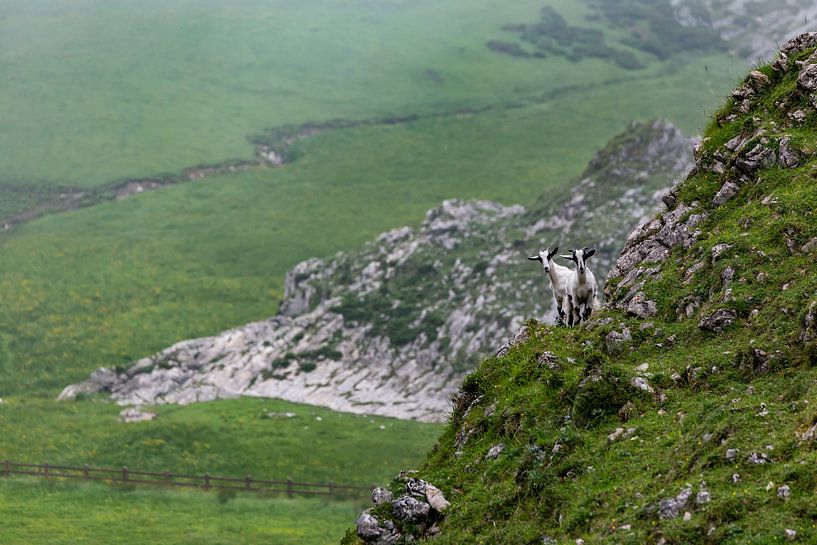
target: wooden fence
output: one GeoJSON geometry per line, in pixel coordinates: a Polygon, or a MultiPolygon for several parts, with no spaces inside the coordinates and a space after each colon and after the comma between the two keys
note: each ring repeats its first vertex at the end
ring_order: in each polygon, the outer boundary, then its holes
{"type": "Polygon", "coordinates": [[[86,465],[80,466],[54,465],[44,462],[40,465],[3,460],[1,469],[3,478],[19,475],[33,476],[48,479],[70,479],[88,481],[102,481],[109,484],[162,486],[169,487],[185,487],[207,491],[214,490],[220,491],[249,492],[264,494],[285,494],[290,498],[295,495],[306,496],[326,496],[339,498],[350,497],[357,498],[368,494],[374,486],[345,485],[332,482],[324,483],[294,481],[290,479],[284,480],[271,480],[257,479],[247,475],[242,478],[201,475],[188,475],[163,472],[134,471],[126,467],[116,469],[110,468],[97,468],[86,465]]]}

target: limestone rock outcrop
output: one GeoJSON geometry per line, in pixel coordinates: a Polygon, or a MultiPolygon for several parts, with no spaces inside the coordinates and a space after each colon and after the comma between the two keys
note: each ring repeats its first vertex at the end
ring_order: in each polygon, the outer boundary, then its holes
{"type": "MultiPolygon", "coordinates": [[[[244,395],[278,398],[346,411],[431,421],[445,419],[452,396],[465,374],[492,348],[501,345],[529,316],[553,320],[553,304],[543,272],[526,260],[530,252],[556,242],[565,249],[592,244],[598,249],[591,265],[600,279],[611,265],[626,236],[638,222],[654,214],[667,187],[691,166],[691,141],[669,123],[660,121],[633,125],[598,153],[578,181],[562,196],[543,198],[526,208],[483,201],[446,201],[428,212],[422,225],[391,230],[357,250],[325,259],[310,259],[295,266],[286,277],[284,298],[277,316],[204,338],[183,341],[120,370],[102,368],[84,382],[64,389],[61,400],[95,392],[106,392],[123,405],[199,402],[244,395]]],[[[633,306],[633,311],[646,315],[654,311],[647,300],[633,306]]]]}

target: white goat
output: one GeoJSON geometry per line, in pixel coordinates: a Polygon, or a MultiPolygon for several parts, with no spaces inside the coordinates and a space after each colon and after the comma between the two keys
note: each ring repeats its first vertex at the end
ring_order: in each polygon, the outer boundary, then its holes
{"type": "Polygon", "coordinates": [[[588,320],[597,304],[597,294],[598,288],[595,277],[586,265],[586,260],[594,254],[596,249],[585,248],[578,250],[571,250],[571,255],[562,255],[561,257],[573,261],[577,268],[572,271],[565,288],[565,312],[568,316],[568,325],[573,326],[588,320]]]}
{"type": "Polygon", "coordinates": [[[566,285],[572,273],[569,267],[563,266],[553,262],[552,258],[558,252],[558,247],[553,247],[552,249],[548,248],[544,250],[540,250],[536,256],[531,256],[527,259],[534,261],[538,261],[542,264],[543,268],[549,279],[551,292],[556,303],[557,311],[557,324],[563,324],[565,316],[564,305],[566,285]]]}

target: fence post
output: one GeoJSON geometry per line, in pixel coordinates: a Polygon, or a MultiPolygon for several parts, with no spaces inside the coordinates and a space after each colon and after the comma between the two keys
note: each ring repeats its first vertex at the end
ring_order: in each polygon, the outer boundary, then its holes
{"type": "Polygon", "coordinates": [[[250,490],[251,488],[252,479],[250,475],[246,475],[245,478],[245,486],[247,490],[250,490]]]}
{"type": "Polygon", "coordinates": [[[127,482],[128,480],[128,470],[127,466],[123,466],[122,471],[122,478],[123,482],[127,482]]]}
{"type": "Polygon", "coordinates": [[[86,480],[90,479],[89,478],[89,466],[86,464],[84,464],[83,467],[83,478],[86,480]]]}
{"type": "Polygon", "coordinates": [[[5,460],[3,466],[3,475],[5,478],[9,478],[10,474],[10,462],[9,460],[5,460]]]}
{"type": "Polygon", "coordinates": [[[293,493],[293,484],[292,479],[288,479],[287,482],[287,496],[292,499],[293,493]]]}
{"type": "Polygon", "coordinates": [[[332,481],[330,481],[328,485],[329,491],[329,497],[334,496],[334,482],[332,481]]]}
{"type": "Polygon", "coordinates": [[[43,463],[44,476],[47,480],[49,476],[49,469],[48,462],[46,461],[44,462],[43,463]]]}
{"type": "Polygon", "coordinates": [[[170,472],[166,472],[168,471],[164,472],[164,480],[165,484],[169,486],[172,484],[170,472]]]}
{"type": "Polygon", "coordinates": [[[210,477],[209,473],[205,473],[204,478],[204,488],[205,490],[209,490],[210,488],[210,477]]]}

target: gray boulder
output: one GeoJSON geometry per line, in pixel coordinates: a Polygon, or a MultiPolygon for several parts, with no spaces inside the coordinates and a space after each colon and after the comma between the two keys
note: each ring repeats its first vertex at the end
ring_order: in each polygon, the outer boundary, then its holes
{"type": "Polygon", "coordinates": [[[657,314],[657,303],[646,298],[648,297],[642,292],[637,292],[633,298],[629,302],[627,306],[627,311],[628,315],[635,316],[642,319],[654,316],[657,314]]]}
{"type": "Polygon", "coordinates": [[[380,505],[386,503],[391,502],[393,497],[391,491],[381,487],[377,487],[372,490],[371,496],[372,502],[376,505],[380,505]]]}
{"type": "Polygon", "coordinates": [[[802,89],[811,92],[817,90],[817,64],[809,64],[802,69],[798,77],[798,86],[802,89]]]}
{"type": "Polygon", "coordinates": [[[799,165],[801,160],[799,152],[791,146],[790,137],[782,137],[779,143],[779,156],[780,165],[785,168],[793,168],[799,165]]]}
{"type": "Polygon", "coordinates": [[[117,383],[118,377],[114,371],[108,368],[103,367],[94,371],[86,381],[76,384],[70,385],[63,389],[59,395],[57,400],[74,400],[80,395],[109,391],[117,383]]]}
{"type": "Polygon", "coordinates": [[[724,204],[736,196],[740,190],[740,186],[732,181],[726,181],[722,186],[713,199],[713,204],[719,206],[724,204]]]}
{"type": "Polygon", "coordinates": [[[810,303],[806,316],[805,316],[803,326],[799,338],[800,342],[810,342],[815,339],[817,339],[817,300],[810,303]]]}
{"type": "Polygon", "coordinates": [[[676,518],[686,507],[692,494],[692,487],[688,485],[682,489],[676,497],[672,498],[666,498],[659,501],[659,517],[662,519],[669,519],[676,518]]]}
{"type": "Polygon", "coordinates": [[[384,529],[380,527],[379,521],[373,516],[366,512],[363,512],[357,520],[357,533],[360,538],[367,542],[378,540],[383,534],[384,529]]]}
{"type": "Polygon", "coordinates": [[[737,318],[737,311],[730,309],[719,309],[710,316],[702,318],[698,326],[700,329],[719,333],[722,332],[724,328],[731,326],[737,318]]]}
{"type": "Polygon", "coordinates": [[[789,499],[791,495],[791,490],[789,486],[787,485],[783,485],[777,488],[777,496],[785,500],[789,499]]]}
{"type": "Polygon", "coordinates": [[[392,504],[392,511],[394,516],[401,521],[413,524],[417,524],[425,522],[428,518],[431,507],[428,503],[416,499],[408,495],[404,495],[396,499],[392,504]]]}
{"type": "Polygon", "coordinates": [[[124,423],[129,423],[150,421],[154,420],[157,416],[155,413],[147,411],[143,411],[137,408],[131,407],[120,412],[120,420],[124,423]]]}
{"type": "Polygon", "coordinates": [[[722,243],[716,245],[711,248],[711,256],[712,262],[716,262],[728,251],[733,247],[731,244],[722,243]]]}
{"type": "Polygon", "coordinates": [[[753,175],[760,169],[768,168],[776,164],[777,160],[774,150],[767,147],[763,143],[759,143],[754,147],[744,156],[737,159],[735,163],[737,168],[746,174],[753,175]]]}
{"type": "Polygon", "coordinates": [[[431,507],[440,514],[450,507],[450,503],[439,489],[429,483],[426,488],[426,499],[431,507]]]}
{"type": "Polygon", "coordinates": [[[373,516],[368,511],[364,511],[358,519],[356,528],[357,534],[367,545],[392,545],[400,539],[401,535],[396,529],[394,525],[391,521],[386,521],[382,524],[373,516]]]}
{"type": "Polygon", "coordinates": [[[798,35],[781,46],[780,50],[781,54],[790,57],[798,54],[817,45],[817,32],[809,32],[798,35]]]}
{"type": "Polygon", "coordinates": [[[626,346],[632,338],[630,329],[625,326],[619,331],[613,331],[608,334],[605,339],[606,352],[611,355],[619,355],[625,350],[626,346]]]}
{"type": "Polygon", "coordinates": [[[407,493],[413,496],[425,498],[426,492],[428,485],[425,481],[420,479],[414,478],[409,478],[405,485],[405,489],[407,493]]]}
{"type": "Polygon", "coordinates": [[[771,82],[769,78],[764,74],[756,70],[752,70],[749,75],[749,83],[755,91],[760,91],[769,86],[771,82]]]}

